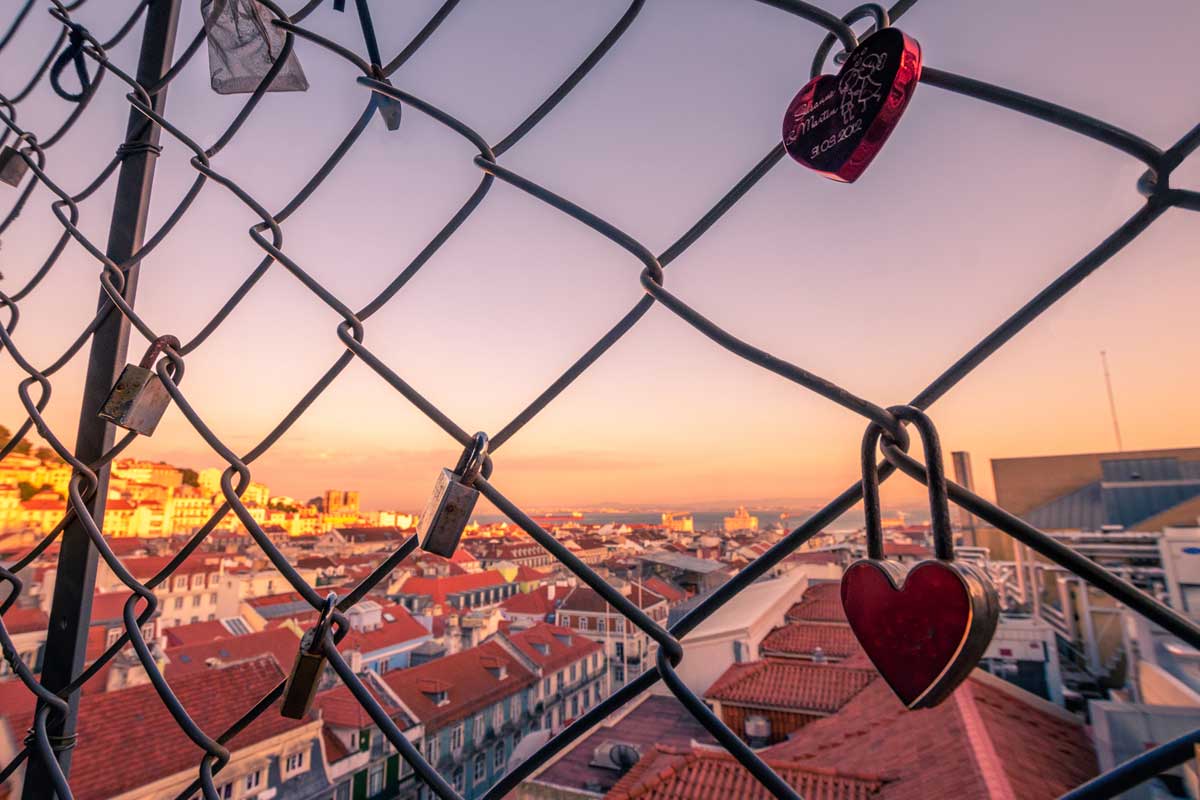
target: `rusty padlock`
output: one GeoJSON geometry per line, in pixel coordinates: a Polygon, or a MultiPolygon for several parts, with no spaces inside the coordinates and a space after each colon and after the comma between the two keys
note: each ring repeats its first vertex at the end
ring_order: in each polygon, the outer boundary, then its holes
{"type": "Polygon", "coordinates": [[[418,521],[418,533],[421,549],[448,558],[453,556],[479,495],[473,484],[481,473],[487,455],[488,437],[480,431],[463,454],[454,470],[443,468],[435,485],[433,493],[418,521]]]}
{"type": "Polygon", "coordinates": [[[177,351],[182,346],[176,337],[168,335],[159,337],[152,343],[139,364],[128,364],[123,370],[99,413],[100,417],[122,428],[149,436],[154,432],[170,401],[170,397],[154,369],[154,362],[167,346],[177,351]]]}
{"type": "Polygon", "coordinates": [[[0,181],[17,188],[28,171],[29,166],[23,155],[16,148],[6,145],[0,148],[0,181]]]}
{"type": "Polygon", "coordinates": [[[325,639],[331,624],[336,603],[336,594],[330,593],[314,628],[305,633],[285,687],[280,709],[281,716],[292,719],[304,719],[310,710],[324,671],[326,659],[324,653],[325,639]]]}

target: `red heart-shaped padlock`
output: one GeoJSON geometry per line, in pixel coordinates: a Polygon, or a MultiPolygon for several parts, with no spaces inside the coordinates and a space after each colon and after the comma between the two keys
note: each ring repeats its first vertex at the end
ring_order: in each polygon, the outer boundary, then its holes
{"type": "Polygon", "coordinates": [[[891,561],[864,559],[851,564],[842,577],[841,596],[847,619],[860,644],[886,682],[908,709],[934,706],[950,694],[972,670],[985,651],[996,627],[999,610],[995,589],[971,565],[952,561],[931,560],[920,562],[905,573],[903,566],[891,561]]]}
{"type": "Polygon", "coordinates": [[[834,180],[853,182],[864,172],[897,124],[911,97],[920,77],[921,51],[918,42],[895,28],[885,28],[867,37],[852,51],[837,75],[820,75],[808,83],[795,97],[789,106],[783,122],[783,141],[788,152],[796,161],[834,180]]]}

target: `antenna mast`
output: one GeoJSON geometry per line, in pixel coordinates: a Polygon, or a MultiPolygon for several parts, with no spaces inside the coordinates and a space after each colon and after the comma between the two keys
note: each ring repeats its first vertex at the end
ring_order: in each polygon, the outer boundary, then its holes
{"type": "Polygon", "coordinates": [[[1119,452],[1123,451],[1123,446],[1121,434],[1119,426],[1115,401],[1107,359],[1105,350],[1101,350],[1100,353],[1110,409],[1117,446],[1119,452]]]}

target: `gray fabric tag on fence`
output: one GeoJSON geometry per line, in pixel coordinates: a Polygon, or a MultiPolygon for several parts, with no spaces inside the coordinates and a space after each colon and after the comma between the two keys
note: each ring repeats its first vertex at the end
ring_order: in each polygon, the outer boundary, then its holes
{"type": "MultiPolygon", "coordinates": [[[[275,16],[255,0],[216,0],[219,13],[211,19],[214,0],[201,0],[201,11],[206,24],[212,89],[220,94],[249,93],[257,89],[283,48],[286,32],[270,23],[275,16]]],[[[273,92],[308,90],[308,82],[293,49],[268,89],[273,92]]]]}

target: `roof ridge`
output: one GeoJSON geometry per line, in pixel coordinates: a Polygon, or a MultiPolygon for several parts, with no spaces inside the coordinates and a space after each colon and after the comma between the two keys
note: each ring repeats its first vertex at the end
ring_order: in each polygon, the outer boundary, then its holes
{"type": "Polygon", "coordinates": [[[969,680],[952,695],[957,713],[963,725],[969,752],[977,772],[987,790],[987,796],[993,800],[1018,800],[990,734],[975,703],[975,686],[969,680]]]}

